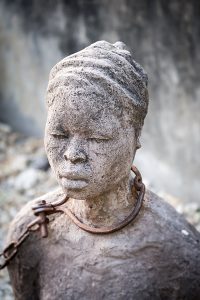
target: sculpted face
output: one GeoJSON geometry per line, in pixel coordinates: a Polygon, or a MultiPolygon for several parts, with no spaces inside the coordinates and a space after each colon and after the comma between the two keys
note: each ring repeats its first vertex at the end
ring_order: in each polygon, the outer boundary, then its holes
{"type": "Polygon", "coordinates": [[[137,146],[137,141],[135,131],[132,125],[124,122],[123,112],[121,116],[117,115],[113,106],[109,105],[109,99],[103,100],[97,97],[91,98],[83,93],[78,95],[71,95],[65,91],[62,100],[55,100],[48,113],[45,136],[45,145],[50,164],[56,175],[58,182],[68,196],[77,199],[90,199],[98,196],[118,187],[122,181],[129,177],[132,161],[134,157],[137,146]]]}

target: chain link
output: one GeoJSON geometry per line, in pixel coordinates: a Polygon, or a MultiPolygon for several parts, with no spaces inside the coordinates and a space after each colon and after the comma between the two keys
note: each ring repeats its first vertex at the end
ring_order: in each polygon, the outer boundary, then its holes
{"type": "Polygon", "coordinates": [[[70,219],[79,227],[88,232],[93,233],[110,233],[118,230],[124,227],[130,223],[138,214],[141,208],[144,197],[145,191],[145,186],[142,181],[142,178],[140,173],[135,166],[132,166],[131,169],[135,174],[134,183],[134,187],[138,193],[136,204],[131,213],[125,220],[114,226],[105,227],[97,228],[88,226],[79,221],[77,217],[67,208],[61,207],[57,207],[66,203],[69,198],[66,196],[62,199],[52,203],[48,203],[44,200],[37,202],[32,208],[33,211],[36,218],[27,225],[26,229],[19,237],[17,241],[13,241],[6,247],[2,253],[0,253],[0,257],[3,257],[3,263],[0,262],[0,270],[6,267],[9,263],[14,257],[17,253],[19,248],[23,243],[29,236],[31,231],[36,231],[40,230],[41,237],[46,238],[48,235],[48,230],[47,226],[49,222],[48,215],[54,214],[59,212],[67,214],[70,219]]]}
{"type": "Polygon", "coordinates": [[[4,250],[1,254],[0,252],[0,257],[3,257],[4,259],[3,263],[1,264],[0,265],[0,270],[6,267],[12,258],[17,254],[19,246],[26,240],[30,233],[29,229],[26,229],[20,236],[18,240],[19,241],[14,242],[14,241],[9,244],[4,250]]]}
{"type": "Polygon", "coordinates": [[[53,214],[60,211],[56,210],[56,206],[62,205],[64,203],[69,199],[65,195],[65,198],[61,200],[57,201],[53,203],[46,203],[46,201],[45,200],[41,200],[35,204],[32,208],[33,211],[36,218],[27,225],[26,229],[19,237],[17,241],[12,241],[0,254],[0,258],[4,257],[3,258],[3,262],[0,261],[0,270],[6,267],[9,263],[14,257],[17,253],[19,248],[23,242],[27,239],[31,232],[40,230],[41,237],[45,238],[46,237],[48,236],[47,224],[49,223],[49,219],[48,219],[47,215],[53,214]]]}

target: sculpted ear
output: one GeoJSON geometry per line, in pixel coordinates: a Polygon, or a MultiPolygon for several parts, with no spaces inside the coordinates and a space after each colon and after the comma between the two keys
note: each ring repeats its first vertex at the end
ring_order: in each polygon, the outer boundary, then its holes
{"type": "Polygon", "coordinates": [[[136,144],[136,150],[140,149],[141,147],[140,139],[141,133],[141,129],[137,129],[135,132],[136,144]]]}

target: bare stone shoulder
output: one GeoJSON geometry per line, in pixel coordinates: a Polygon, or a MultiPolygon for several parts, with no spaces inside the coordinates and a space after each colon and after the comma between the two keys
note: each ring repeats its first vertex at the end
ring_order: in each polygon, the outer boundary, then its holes
{"type": "MultiPolygon", "coordinates": [[[[45,243],[40,236],[39,232],[31,232],[29,236],[19,248],[16,256],[9,262],[8,269],[9,273],[13,286],[15,298],[16,299],[24,300],[29,299],[31,300],[38,299],[38,286],[39,282],[37,269],[43,259],[43,247],[45,243]]],[[[57,189],[53,191],[31,201],[26,204],[19,212],[10,225],[9,231],[7,237],[5,245],[6,246],[12,242],[18,240],[20,236],[26,229],[28,224],[33,221],[35,217],[32,210],[32,206],[41,200],[45,200],[49,202],[55,201],[62,196],[60,189],[57,189]]]]}
{"type": "MultiPolygon", "coordinates": [[[[40,276],[45,280],[52,282],[54,271],[52,267],[56,262],[58,278],[58,283],[63,276],[70,282],[79,279],[79,270],[91,270],[93,277],[98,275],[99,267],[102,273],[110,267],[123,277],[119,276],[112,282],[116,287],[121,286],[121,279],[131,283],[126,286],[126,292],[136,290],[141,295],[147,295],[152,288],[152,296],[155,292],[155,286],[157,286],[157,293],[163,294],[167,285],[169,294],[176,290],[177,295],[189,295],[191,291],[190,285],[186,288],[189,279],[195,293],[200,291],[199,285],[200,269],[200,258],[199,244],[200,234],[180,215],[166,202],[150,191],[146,191],[143,207],[135,221],[121,230],[112,234],[96,235],[88,233],[79,228],[64,215],[55,215],[54,221],[49,224],[49,238],[43,240],[39,234],[33,234],[29,240],[22,247],[16,261],[9,266],[9,272],[13,282],[17,280],[22,282],[15,282],[14,286],[16,287],[15,295],[19,295],[18,299],[28,299],[21,296],[22,289],[26,296],[30,294],[30,285],[35,299],[42,285],[36,270],[40,268],[40,276]],[[49,273],[45,273],[43,268],[47,269],[49,273]],[[185,294],[181,294],[182,288],[185,294]],[[171,280],[174,273],[175,277],[171,280]]],[[[64,196],[60,190],[56,190],[30,202],[23,208],[12,223],[10,231],[10,238],[16,238],[33,218],[31,207],[37,200],[44,200],[52,202],[64,196]]],[[[55,285],[51,284],[47,286],[49,295],[53,295],[55,285]]],[[[112,272],[108,271],[106,276],[112,281],[112,272]]],[[[69,292],[66,287],[64,287],[65,294],[69,292]]],[[[158,294],[154,299],[159,299],[158,294]]],[[[58,299],[57,295],[53,298],[58,299]]],[[[105,278],[105,287],[107,283],[105,278]]],[[[88,285],[87,281],[84,286],[88,285]]]]}
{"type": "MultiPolygon", "coordinates": [[[[148,237],[153,236],[154,239],[162,242],[164,238],[168,239],[170,235],[176,236],[182,238],[191,238],[199,244],[200,237],[200,233],[192,226],[186,221],[184,217],[177,213],[173,207],[161,198],[154,193],[147,189],[145,196],[144,203],[140,213],[135,222],[126,228],[123,229],[122,233],[126,235],[127,232],[135,230],[145,237],[147,233],[148,237]],[[150,227],[152,231],[148,232],[150,227]]],[[[9,232],[7,237],[6,244],[7,244],[14,240],[17,240],[21,234],[25,231],[27,226],[30,222],[34,220],[35,216],[33,215],[32,206],[40,200],[45,200],[48,202],[53,202],[62,198],[63,198],[64,194],[60,188],[37,198],[32,201],[28,202],[20,211],[12,222],[10,226],[9,232]]],[[[59,228],[63,229],[63,226],[68,226],[72,225],[72,229],[77,226],[71,224],[71,220],[67,220],[67,216],[58,217],[57,215],[54,216],[55,221],[50,224],[49,228],[52,234],[58,235],[59,228]]],[[[69,228],[65,228],[64,235],[69,232],[69,228]]]]}
{"type": "Polygon", "coordinates": [[[180,214],[168,203],[163,199],[151,191],[147,189],[145,196],[144,202],[144,206],[143,210],[145,214],[147,219],[149,218],[148,222],[151,223],[150,219],[153,218],[154,222],[156,227],[161,229],[162,227],[167,239],[167,232],[184,237],[193,238],[198,244],[200,241],[200,233],[180,214]]]}
{"type": "Polygon", "coordinates": [[[34,204],[35,204],[39,201],[44,200],[48,202],[52,202],[59,199],[59,197],[60,197],[64,196],[60,188],[57,189],[52,191],[33,200],[28,202],[27,204],[23,206],[11,223],[10,225],[8,234],[6,240],[6,245],[13,241],[16,241],[19,237],[26,229],[28,224],[34,220],[35,216],[34,216],[32,208],[34,204]]]}

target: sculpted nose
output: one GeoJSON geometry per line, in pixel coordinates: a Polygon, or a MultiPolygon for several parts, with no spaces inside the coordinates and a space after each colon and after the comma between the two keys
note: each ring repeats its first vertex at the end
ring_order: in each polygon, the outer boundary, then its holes
{"type": "Polygon", "coordinates": [[[85,162],[87,158],[85,151],[79,147],[69,146],[64,153],[64,156],[65,160],[68,160],[72,162],[72,163],[85,162]]]}

